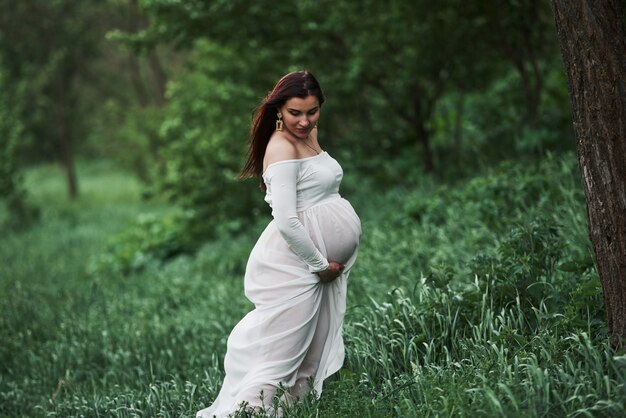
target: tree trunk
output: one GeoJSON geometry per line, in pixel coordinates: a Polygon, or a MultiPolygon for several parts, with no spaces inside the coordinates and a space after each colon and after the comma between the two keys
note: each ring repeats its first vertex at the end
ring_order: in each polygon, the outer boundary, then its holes
{"type": "Polygon", "coordinates": [[[527,63],[528,58],[523,59],[521,58],[514,62],[514,65],[519,75],[521,80],[525,103],[525,112],[523,122],[531,127],[535,127],[536,125],[541,95],[542,85],[541,75],[538,71],[537,64],[532,62],[527,63]],[[527,70],[526,65],[530,66],[532,71],[527,70]]]}
{"type": "MultiPolygon", "coordinates": [[[[133,51],[129,51],[128,64],[130,72],[131,82],[136,96],[141,107],[146,107],[149,103],[149,101],[141,76],[139,61],[137,57],[133,51]]],[[[140,15],[138,1],[136,0],[129,0],[128,19],[129,32],[135,33],[140,31],[140,15]]]]}
{"type": "Polygon", "coordinates": [[[626,35],[623,22],[623,14],[618,0],[551,0],[562,55],[567,77],[577,143],[578,159],[581,171],[585,194],[590,237],[595,251],[597,269],[602,286],[611,344],[616,348],[623,347],[626,337],[626,35]]]}
{"type": "Polygon", "coordinates": [[[152,71],[154,83],[155,96],[155,100],[158,107],[162,107],[165,102],[166,86],[168,78],[166,73],[161,64],[161,63],[155,47],[149,52],[149,64],[152,71]]]}
{"type": "Polygon", "coordinates": [[[430,143],[430,132],[426,125],[432,114],[432,110],[436,101],[440,94],[438,94],[431,98],[427,98],[423,88],[419,85],[415,85],[412,89],[413,93],[413,112],[409,117],[418,140],[422,147],[422,153],[424,168],[427,173],[434,173],[435,171],[430,143]]]}
{"type": "Polygon", "coordinates": [[[455,148],[457,152],[460,152],[462,141],[462,133],[463,135],[462,127],[463,127],[465,96],[462,90],[457,95],[455,99],[454,106],[453,139],[455,148]]]}
{"type": "Polygon", "coordinates": [[[130,73],[131,82],[136,96],[140,106],[143,108],[148,106],[149,102],[141,77],[139,62],[137,58],[131,51],[128,56],[128,65],[130,73]]]}
{"type": "Polygon", "coordinates": [[[417,132],[418,139],[422,147],[423,158],[424,168],[427,173],[434,173],[435,170],[432,156],[432,152],[430,144],[430,133],[424,125],[423,121],[419,121],[415,126],[416,134],[417,132]]]}
{"type": "Polygon", "coordinates": [[[73,155],[73,151],[71,135],[67,116],[68,108],[66,95],[67,91],[67,87],[70,83],[66,77],[61,75],[62,79],[57,87],[57,130],[60,159],[66,173],[69,197],[74,200],[78,195],[78,188],[77,179],[73,155]]]}

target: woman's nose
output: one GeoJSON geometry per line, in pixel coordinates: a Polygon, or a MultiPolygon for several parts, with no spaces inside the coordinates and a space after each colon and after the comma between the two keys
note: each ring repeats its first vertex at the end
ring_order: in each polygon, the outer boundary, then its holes
{"type": "Polygon", "coordinates": [[[310,121],[309,120],[305,118],[306,119],[301,120],[300,122],[301,126],[305,127],[309,125],[310,123],[310,121]]]}

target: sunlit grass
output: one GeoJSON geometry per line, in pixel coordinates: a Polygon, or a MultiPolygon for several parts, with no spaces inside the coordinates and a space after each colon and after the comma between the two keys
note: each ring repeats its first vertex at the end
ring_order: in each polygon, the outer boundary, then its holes
{"type": "Polygon", "coordinates": [[[83,214],[91,215],[91,211],[97,212],[101,215],[98,224],[112,222],[117,216],[126,217],[134,215],[138,211],[164,211],[171,210],[170,206],[161,201],[152,199],[147,201],[142,198],[145,187],[134,175],[119,169],[116,165],[108,161],[98,161],[92,162],[82,161],[77,164],[78,196],[75,200],[69,199],[68,187],[65,172],[59,164],[46,164],[37,166],[27,171],[24,180],[24,184],[28,191],[32,202],[44,210],[44,215],[53,215],[79,216],[83,214]]]}

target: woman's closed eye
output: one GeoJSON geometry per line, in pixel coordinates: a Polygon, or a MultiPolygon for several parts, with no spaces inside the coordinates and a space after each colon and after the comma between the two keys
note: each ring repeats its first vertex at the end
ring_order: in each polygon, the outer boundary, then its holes
{"type": "MultiPolygon", "coordinates": [[[[302,113],[299,111],[293,110],[289,110],[289,113],[294,116],[298,116],[302,113]]],[[[318,111],[318,109],[313,109],[306,113],[311,116],[316,114],[318,111]]]]}

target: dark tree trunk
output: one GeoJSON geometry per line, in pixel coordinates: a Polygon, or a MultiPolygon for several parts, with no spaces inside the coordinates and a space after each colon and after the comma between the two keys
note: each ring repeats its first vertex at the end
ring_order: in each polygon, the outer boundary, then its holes
{"type": "Polygon", "coordinates": [[[153,75],[155,95],[155,100],[158,107],[161,107],[165,102],[166,85],[168,80],[167,75],[164,70],[162,66],[158,55],[156,49],[152,49],[149,54],[149,64],[153,75]]]}
{"type": "MultiPolygon", "coordinates": [[[[150,103],[141,77],[139,62],[135,54],[131,51],[128,57],[128,63],[132,85],[139,103],[141,107],[145,107],[150,103]]],[[[139,21],[141,17],[137,0],[129,0],[128,20],[129,32],[134,33],[139,32],[140,28],[140,23],[139,21]]]]}
{"type": "Polygon", "coordinates": [[[549,11],[547,4],[540,0],[509,1],[491,1],[490,5],[494,10],[495,16],[493,29],[497,31],[495,36],[491,35],[486,38],[489,44],[503,54],[515,69],[520,78],[524,107],[521,123],[534,128],[537,124],[544,84],[544,72],[539,64],[547,54],[547,29],[550,22],[547,18],[549,11]]]}
{"type": "Polygon", "coordinates": [[[418,139],[422,147],[423,159],[424,167],[426,172],[430,173],[434,173],[435,170],[432,156],[432,152],[430,144],[430,133],[424,125],[423,121],[419,121],[415,126],[416,134],[417,132],[418,139]]]}
{"type": "Polygon", "coordinates": [[[577,143],[578,158],[585,192],[590,237],[595,251],[597,269],[601,280],[611,342],[614,347],[623,347],[626,337],[626,34],[624,29],[623,14],[618,0],[551,0],[562,55],[567,77],[577,143]]]}
{"type": "Polygon", "coordinates": [[[145,108],[149,103],[148,99],[141,77],[139,62],[136,56],[131,52],[128,57],[128,64],[130,72],[130,76],[134,91],[140,106],[145,108]]]}
{"type": "Polygon", "coordinates": [[[525,108],[524,122],[531,127],[535,127],[537,123],[537,119],[543,86],[543,77],[536,61],[527,58],[528,63],[521,60],[514,62],[514,64],[519,74],[521,79],[525,102],[525,108]],[[530,65],[530,70],[526,69],[526,65],[530,65]]]}
{"type": "Polygon", "coordinates": [[[57,130],[60,159],[66,173],[69,197],[74,200],[78,195],[78,186],[73,154],[72,140],[68,121],[67,108],[68,107],[66,94],[69,83],[67,79],[63,79],[59,84],[57,92],[57,130]]]}
{"type": "Polygon", "coordinates": [[[413,112],[408,118],[411,122],[418,140],[422,147],[422,155],[425,171],[431,174],[435,172],[430,141],[430,132],[425,123],[430,120],[435,103],[439,96],[439,92],[433,97],[428,97],[423,88],[419,84],[412,87],[413,95],[413,112]]]}
{"type": "Polygon", "coordinates": [[[457,96],[455,100],[454,107],[454,118],[453,127],[454,125],[453,138],[455,148],[459,153],[462,142],[462,129],[464,112],[465,96],[463,92],[460,92],[457,96]]]}
{"type": "Polygon", "coordinates": [[[415,84],[410,87],[412,93],[411,102],[412,106],[408,107],[403,103],[399,103],[396,96],[385,85],[382,81],[382,77],[373,77],[371,76],[366,78],[366,83],[377,89],[386,99],[389,105],[402,119],[412,129],[415,136],[422,148],[422,158],[425,171],[433,174],[435,170],[430,142],[431,131],[427,128],[427,124],[431,119],[433,110],[443,91],[444,83],[442,79],[438,79],[433,93],[428,95],[423,87],[419,84],[415,84]]]}
{"type": "Polygon", "coordinates": [[[537,123],[537,119],[543,88],[543,74],[539,67],[539,49],[544,45],[536,45],[532,40],[532,32],[539,27],[538,23],[540,19],[540,10],[543,6],[539,0],[531,0],[524,3],[522,15],[523,19],[521,26],[521,32],[524,46],[523,59],[517,66],[522,82],[526,104],[526,109],[525,122],[531,127],[535,127],[537,123]]]}

